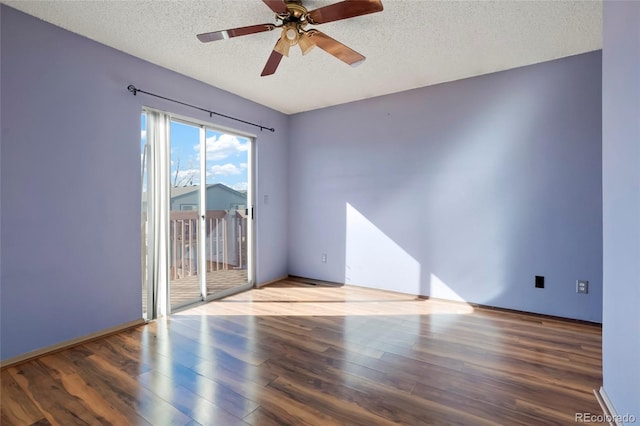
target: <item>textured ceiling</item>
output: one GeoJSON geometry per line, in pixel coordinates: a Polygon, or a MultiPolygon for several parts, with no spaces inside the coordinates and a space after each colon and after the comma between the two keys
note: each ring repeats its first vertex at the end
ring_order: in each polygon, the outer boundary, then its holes
{"type": "MultiPolygon", "coordinates": [[[[353,69],[317,48],[303,57],[298,48],[292,48],[290,56],[283,59],[275,76],[259,77],[279,34],[278,30],[204,44],[196,39],[194,34],[262,23],[276,23],[273,12],[260,0],[166,1],[12,1],[0,0],[5,4],[114,48],[289,114],[536,63],[595,50],[601,49],[602,1],[453,1],[383,0],[384,10],[378,13],[321,25],[317,28],[366,56],[367,61],[353,69]]],[[[302,0],[308,10],[334,3],[333,0],[302,0]]]]}

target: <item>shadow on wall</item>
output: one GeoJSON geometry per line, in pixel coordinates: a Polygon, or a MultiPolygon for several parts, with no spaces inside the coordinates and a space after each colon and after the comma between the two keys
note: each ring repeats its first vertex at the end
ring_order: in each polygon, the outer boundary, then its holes
{"type": "Polygon", "coordinates": [[[424,283],[421,277],[421,266],[419,262],[351,205],[346,203],[346,236],[345,283],[383,289],[389,289],[390,283],[397,283],[403,292],[462,302],[467,301],[436,275],[432,273],[424,277],[424,283]]]}

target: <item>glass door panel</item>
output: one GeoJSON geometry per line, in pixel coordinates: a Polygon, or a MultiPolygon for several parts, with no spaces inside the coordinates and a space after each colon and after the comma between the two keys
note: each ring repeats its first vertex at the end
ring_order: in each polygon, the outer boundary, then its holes
{"type": "Polygon", "coordinates": [[[251,139],[211,129],[206,129],[206,160],[203,165],[206,177],[204,233],[206,237],[203,248],[206,255],[206,293],[208,297],[213,298],[232,293],[250,285],[251,281],[252,249],[251,239],[252,223],[250,219],[251,161],[251,139]]]}
{"type": "Polygon", "coordinates": [[[170,133],[170,145],[171,149],[170,160],[170,202],[169,235],[169,289],[171,308],[174,309],[203,299],[201,282],[203,278],[199,264],[198,249],[200,233],[199,223],[201,171],[199,153],[199,148],[201,144],[201,137],[204,131],[200,126],[188,124],[172,119],[170,133]]]}

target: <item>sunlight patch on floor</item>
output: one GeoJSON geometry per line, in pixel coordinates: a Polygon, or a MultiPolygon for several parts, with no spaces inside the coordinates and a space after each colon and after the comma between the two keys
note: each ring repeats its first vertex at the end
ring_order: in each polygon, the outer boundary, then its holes
{"type": "Polygon", "coordinates": [[[300,287],[295,285],[281,286],[276,285],[255,289],[180,312],[174,315],[237,315],[260,316],[378,316],[452,314],[468,314],[474,311],[473,307],[467,304],[442,300],[420,298],[407,294],[347,285],[339,287],[300,287]]]}

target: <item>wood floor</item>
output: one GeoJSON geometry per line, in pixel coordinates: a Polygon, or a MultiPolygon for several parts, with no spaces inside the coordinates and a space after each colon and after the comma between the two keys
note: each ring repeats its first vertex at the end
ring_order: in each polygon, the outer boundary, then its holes
{"type": "Polygon", "coordinates": [[[575,424],[575,413],[602,414],[591,390],[601,386],[601,329],[596,326],[415,298],[407,295],[348,286],[340,287],[306,286],[287,281],[186,310],[162,320],[1,371],[1,425],[89,424],[140,425],[391,425],[564,425],[575,424]]]}

